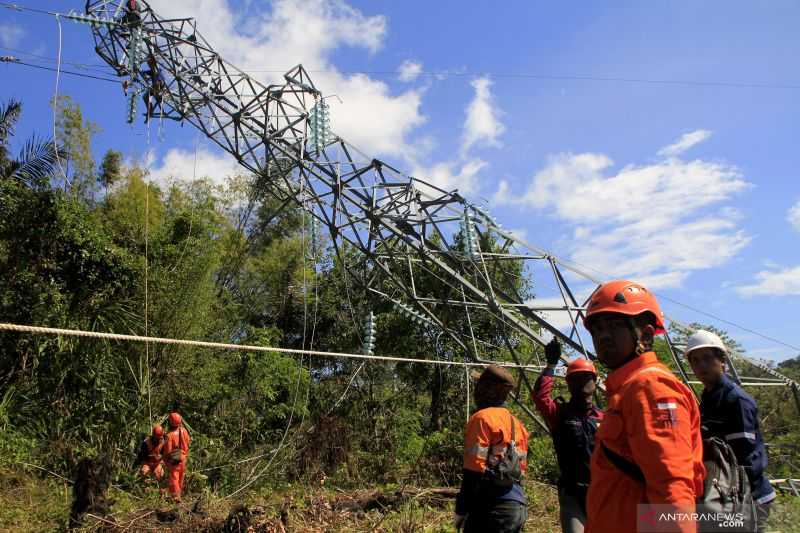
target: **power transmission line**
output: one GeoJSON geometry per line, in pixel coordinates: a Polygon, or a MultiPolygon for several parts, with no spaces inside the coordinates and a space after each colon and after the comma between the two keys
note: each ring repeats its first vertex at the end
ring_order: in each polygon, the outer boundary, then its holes
{"type": "MultiPolygon", "coordinates": [[[[25,66],[53,72],[58,72],[57,68],[50,67],[24,62],[16,58],[9,58],[5,57],[0,60],[1,61],[8,64],[25,66]]],[[[76,72],[60,69],[61,74],[65,74],[75,76],[119,84],[121,83],[120,80],[76,72]]]]}

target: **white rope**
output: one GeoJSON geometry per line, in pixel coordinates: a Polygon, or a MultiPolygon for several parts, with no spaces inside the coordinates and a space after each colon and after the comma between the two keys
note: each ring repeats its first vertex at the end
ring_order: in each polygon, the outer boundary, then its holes
{"type": "Polygon", "coordinates": [[[0,331],[12,331],[20,333],[83,337],[132,342],[148,342],[157,344],[190,346],[206,348],[258,352],[293,354],[303,354],[322,357],[334,357],[367,360],[379,360],[392,362],[430,364],[452,366],[470,366],[483,367],[493,364],[507,368],[517,368],[533,370],[541,370],[542,366],[534,365],[520,365],[510,362],[497,361],[490,363],[465,363],[461,361],[454,361],[359,354],[340,352],[332,352],[304,349],[298,349],[222,343],[181,339],[176,339],[112,333],[22,325],[10,323],[0,323],[0,331]]]}

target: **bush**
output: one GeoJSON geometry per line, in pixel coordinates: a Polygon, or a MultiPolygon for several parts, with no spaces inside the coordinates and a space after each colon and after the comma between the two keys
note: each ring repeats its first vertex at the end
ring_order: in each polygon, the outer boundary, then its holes
{"type": "Polygon", "coordinates": [[[559,478],[560,474],[552,441],[549,436],[535,437],[529,440],[528,462],[528,476],[539,481],[549,483],[555,484],[559,478]]]}

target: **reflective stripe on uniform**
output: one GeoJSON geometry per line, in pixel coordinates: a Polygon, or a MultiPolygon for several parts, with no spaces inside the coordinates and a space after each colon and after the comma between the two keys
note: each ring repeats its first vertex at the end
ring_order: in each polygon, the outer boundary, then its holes
{"type": "Polygon", "coordinates": [[[736,433],[732,433],[725,436],[725,440],[729,441],[744,438],[751,440],[755,440],[757,436],[753,433],[749,432],[738,432],[736,433]]]}
{"type": "Polygon", "coordinates": [[[777,495],[774,491],[771,492],[761,497],[756,499],[756,503],[761,504],[769,503],[775,499],[777,495]]]}
{"type": "Polygon", "coordinates": [[[677,403],[673,402],[669,402],[667,403],[657,403],[657,408],[660,409],[677,409],[677,403]]]}
{"type": "Polygon", "coordinates": [[[472,455],[485,458],[488,456],[489,448],[476,444],[471,447],[465,450],[465,455],[472,455]]]}

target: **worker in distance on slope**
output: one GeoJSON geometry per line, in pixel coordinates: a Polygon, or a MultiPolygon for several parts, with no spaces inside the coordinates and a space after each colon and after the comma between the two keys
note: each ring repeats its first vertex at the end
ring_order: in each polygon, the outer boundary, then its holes
{"type": "Polygon", "coordinates": [[[474,389],[474,398],[478,409],[469,419],[466,425],[462,484],[456,502],[454,522],[457,531],[463,527],[466,533],[518,533],[527,519],[527,502],[521,482],[526,469],[526,459],[528,448],[528,432],[520,421],[503,405],[515,384],[514,378],[507,370],[495,365],[489,365],[481,374],[474,389]]]}
{"type": "Polygon", "coordinates": [[[153,426],[151,434],[143,440],[139,448],[135,465],[140,465],[139,473],[146,482],[151,474],[157,482],[163,477],[164,471],[162,464],[162,451],[164,444],[164,432],[161,424],[153,426]]]}
{"type": "Polygon", "coordinates": [[[591,334],[598,360],[610,369],[605,382],[608,402],[603,421],[597,433],[591,464],[591,480],[587,500],[587,533],[635,532],[640,520],[657,516],[654,512],[668,511],[677,518],[673,523],[658,523],[659,531],[695,532],[697,527],[692,517],[697,497],[702,495],[705,472],[698,405],[692,391],[659,361],[653,349],[654,335],[665,332],[662,312],[654,295],[637,282],[613,281],[602,285],[590,297],[584,323],[591,334]]]}
{"type": "Polygon", "coordinates": [[[729,354],[728,349],[720,337],[711,331],[698,330],[688,338],[685,354],[696,376],[704,385],[700,407],[703,438],[718,437],[731,447],[739,465],[745,468],[756,508],[756,527],[758,532],[765,531],[771,506],[777,495],[764,473],[768,463],[755,400],[725,374],[729,354]]]}
{"type": "Polygon", "coordinates": [[[176,412],[171,412],[168,418],[170,429],[167,435],[163,449],[163,456],[168,474],[168,490],[176,502],[181,502],[181,494],[183,489],[186,464],[188,457],[191,439],[187,430],[183,426],[182,416],[176,412]]]}
{"type": "Polygon", "coordinates": [[[560,472],[558,484],[561,528],[564,533],[583,533],[586,522],[586,498],[590,481],[590,464],[597,430],[603,418],[603,412],[593,404],[593,395],[597,386],[597,372],[592,362],[580,357],[569,363],[566,374],[566,380],[570,395],[569,402],[560,397],[552,398],[555,371],[561,356],[561,346],[555,338],[545,348],[546,366],[534,385],[533,402],[547,423],[552,437],[560,472]]]}

